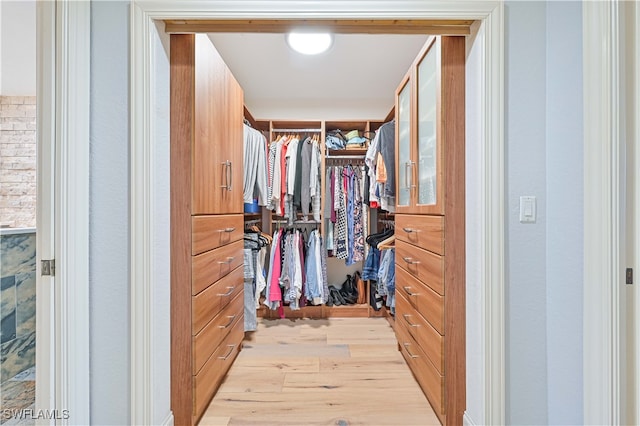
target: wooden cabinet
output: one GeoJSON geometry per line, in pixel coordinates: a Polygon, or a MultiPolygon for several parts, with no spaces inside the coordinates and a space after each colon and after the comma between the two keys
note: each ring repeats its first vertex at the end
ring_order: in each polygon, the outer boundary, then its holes
{"type": "Polygon", "coordinates": [[[206,35],[171,35],[171,255],[171,398],[175,424],[185,425],[197,423],[241,347],[244,335],[243,256],[243,172],[243,93],[239,85],[206,35]]]}
{"type": "Polygon", "coordinates": [[[396,91],[396,270],[396,331],[400,349],[442,424],[461,425],[465,406],[465,295],[464,126],[465,42],[463,37],[432,37],[418,56],[396,91]]]}

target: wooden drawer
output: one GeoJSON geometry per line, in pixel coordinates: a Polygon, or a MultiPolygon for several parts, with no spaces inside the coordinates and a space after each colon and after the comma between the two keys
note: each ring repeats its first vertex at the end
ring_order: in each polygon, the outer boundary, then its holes
{"type": "Polygon", "coordinates": [[[225,338],[236,322],[243,318],[244,308],[244,301],[243,290],[236,295],[234,300],[230,303],[193,338],[193,375],[198,372],[225,338]]]}
{"type": "Polygon", "coordinates": [[[235,241],[242,240],[244,231],[243,224],[243,215],[214,215],[192,216],[192,254],[195,255],[223,246],[235,241]]]}
{"type": "Polygon", "coordinates": [[[411,335],[419,345],[431,362],[436,368],[440,374],[444,374],[444,362],[443,358],[444,348],[444,339],[423,317],[406,299],[401,293],[397,293],[396,302],[396,321],[401,324],[411,335]]]}
{"type": "Polygon", "coordinates": [[[440,255],[444,255],[445,246],[444,241],[444,216],[412,215],[397,214],[395,217],[395,232],[396,238],[440,255]]]}
{"type": "Polygon", "coordinates": [[[195,295],[205,289],[243,264],[243,248],[244,246],[243,239],[201,254],[193,257],[192,268],[192,295],[195,295]]]}
{"type": "Polygon", "coordinates": [[[412,371],[421,388],[438,416],[442,422],[445,412],[444,387],[444,376],[440,375],[436,369],[411,335],[404,327],[397,327],[396,332],[401,352],[412,371]]]}
{"type": "Polygon", "coordinates": [[[439,334],[444,335],[444,297],[437,293],[424,283],[422,283],[402,268],[396,268],[396,294],[404,296],[409,303],[430,323],[439,334]]]}
{"type": "Polygon", "coordinates": [[[194,399],[193,397],[195,419],[194,424],[196,424],[216,392],[222,380],[234,361],[241,348],[242,341],[244,337],[244,322],[241,317],[235,324],[230,332],[222,343],[215,351],[198,374],[194,376],[193,384],[194,388],[194,399]]]}
{"type": "Polygon", "coordinates": [[[195,335],[231,301],[244,286],[244,269],[242,266],[237,268],[228,275],[223,278],[195,296],[192,296],[192,334],[195,335]]]}
{"type": "Polygon", "coordinates": [[[444,264],[443,257],[402,241],[396,241],[396,252],[395,259],[396,265],[401,267],[408,272],[414,277],[426,284],[441,295],[445,295],[444,282],[444,264]]]}

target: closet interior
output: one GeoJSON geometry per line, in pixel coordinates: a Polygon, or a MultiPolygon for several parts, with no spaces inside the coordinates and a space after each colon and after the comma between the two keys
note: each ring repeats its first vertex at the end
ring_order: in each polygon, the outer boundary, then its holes
{"type": "Polygon", "coordinates": [[[254,118],[243,102],[243,90],[206,34],[171,34],[171,319],[172,407],[176,424],[196,424],[241,349],[244,332],[256,330],[257,318],[386,317],[397,334],[398,347],[442,423],[460,425],[464,408],[464,37],[431,36],[400,84],[387,116],[363,120],[298,120],[254,118]]]}

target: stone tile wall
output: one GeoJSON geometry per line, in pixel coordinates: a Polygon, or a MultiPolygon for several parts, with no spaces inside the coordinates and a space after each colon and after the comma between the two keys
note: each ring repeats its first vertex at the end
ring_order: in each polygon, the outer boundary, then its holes
{"type": "Polygon", "coordinates": [[[7,381],[35,365],[36,285],[36,232],[13,234],[8,235],[4,233],[0,235],[0,255],[1,259],[0,272],[0,380],[3,390],[7,381]]]}
{"type": "Polygon", "coordinates": [[[0,226],[23,228],[35,227],[36,209],[36,97],[0,96],[0,226]]]}

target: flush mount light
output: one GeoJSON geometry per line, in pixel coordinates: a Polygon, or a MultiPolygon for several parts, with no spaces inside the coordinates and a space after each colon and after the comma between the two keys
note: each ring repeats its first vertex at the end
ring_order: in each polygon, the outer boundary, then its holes
{"type": "Polygon", "coordinates": [[[327,33],[299,33],[293,32],[286,35],[286,39],[289,46],[294,50],[302,54],[311,55],[319,54],[328,50],[332,43],[333,39],[332,35],[327,33]]]}

